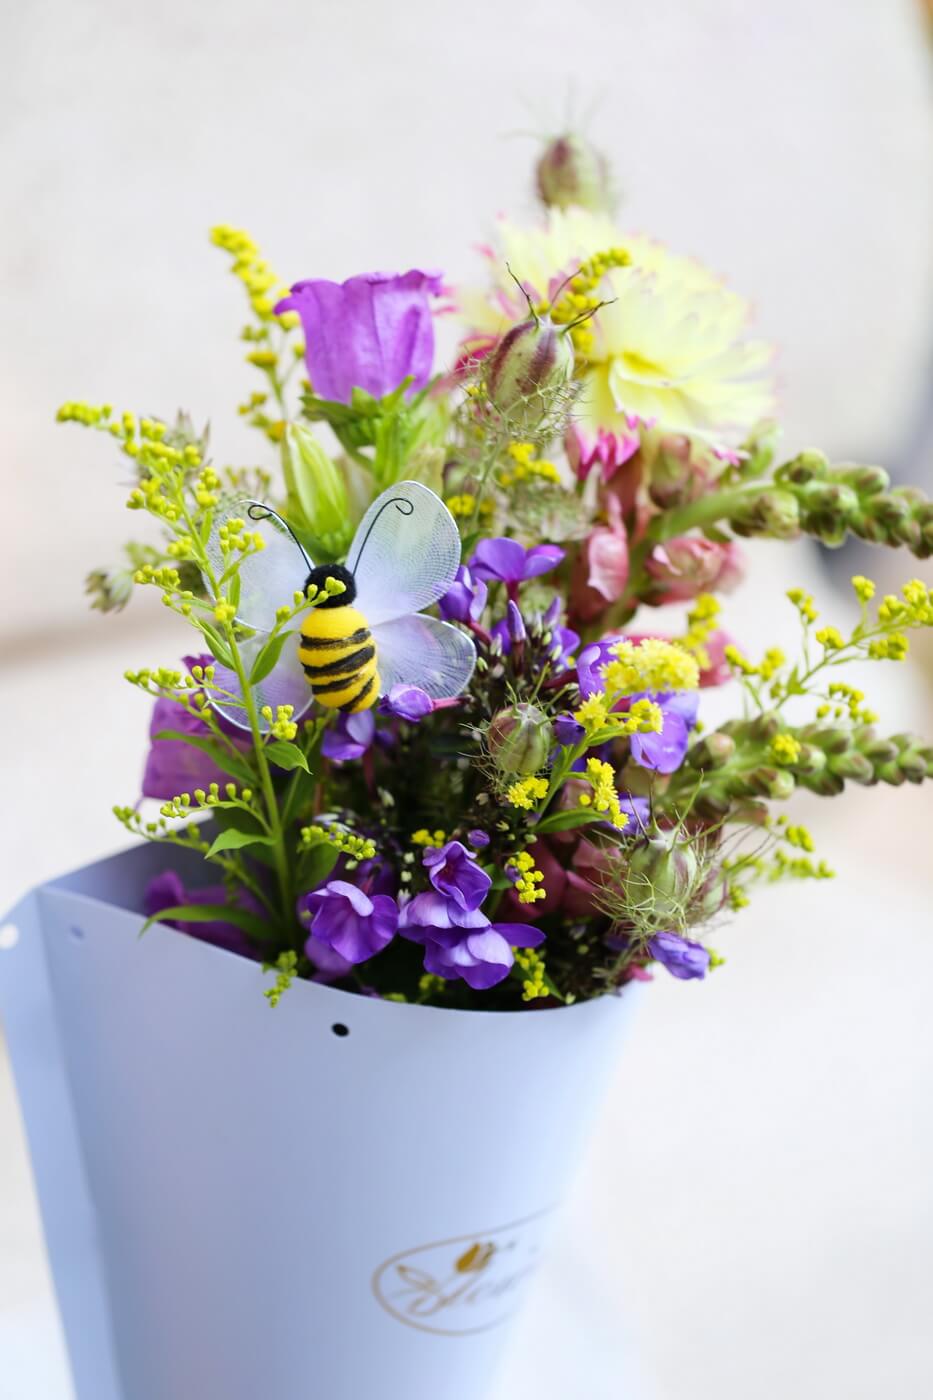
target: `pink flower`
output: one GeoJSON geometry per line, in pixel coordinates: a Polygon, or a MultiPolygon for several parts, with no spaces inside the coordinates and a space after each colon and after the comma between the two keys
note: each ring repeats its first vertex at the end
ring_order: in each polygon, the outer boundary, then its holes
{"type": "Polygon", "coordinates": [[[622,518],[621,506],[616,496],[610,494],[606,499],[610,524],[595,528],[585,541],[575,567],[571,588],[570,613],[586,622],[597,617],[624,593],[629,575],[629,554],[627,533],[622,518]]]}
{"type": "Polygon", "coordinates": [[[638,419],[630,417],[626,419],[628,430],[618,434],[598,427],[595,434],[588,433],[575,424],[571,425],[566,434],[565,447],[568,458],[579,480],[585,480],[596,465],[600,467],[603,482],[610,480],[622,465],[630,459],[639,449],[640,439],[637,429],[638,419]]]}
{"type": "Polygon", "coordinates": [[[744,554],[733,541],[723,543],[709,540],[701,536],[684,536],[669,540],[653,549],[646,562],[646,570],[655,583],[652,595],[644,601],[664,604],[689,600],[706,591],[730,592],[744,575],[744,554]]]}

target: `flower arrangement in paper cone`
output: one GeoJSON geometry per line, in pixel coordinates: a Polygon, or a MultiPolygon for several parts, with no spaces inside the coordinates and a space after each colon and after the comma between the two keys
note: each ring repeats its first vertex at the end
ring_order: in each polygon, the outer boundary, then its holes
{"type": "MultiPolygon", "coordinates": [[[[435,270],[300,281],[287,290],[245,233],[223,226],[212,233],[248,296],[247,359],[262,381],[238,411],[262,436],[274,465],[253,471],[211,463],[206,436],[187,417],[143,418],[81,403],[63,404],[58,417],[101,430],[136,473],[127,505],[155,526],[127,547],[123,567],[90,575],[94,606],[122,608],[133,584],[156,589],[179,622],[178,663],[135,670],[126,678],[155,702],[143,796],[162,804],[118,806],[117,817],[136,836],[202,853],[204,881],[188,889],[170,868],[147,891],[149,916],[267,964],[273,1005],[297,976],[372,995],[462,1008],[533,1009],[610,993],[660,967],[678,979],[700,979],[719,963],[707,936],[759,880],[829,877],[809,832],[780,812],[797,789],[835,797],[849,784],[920,782],[933,774],[933,747],[907,734],[888,735],[840,668],[850,661],[902,662],[912,630],[933,625],[932,594],[918,579],[879,601],[868,577],[852,579],[859,617],[849,631],[822,620],[810,595],[789,590],[802,630],[799,656],[772,647],[748,656],[729,639],[720,599],[743,581],[742,536],[787,540],[806,534],[835,547],[850,537],[933,555],[933,506],[914,488],[893,488],[881,467],[832,464],[817,450],[778,460],[768,346],[747,337],[748,305],[698,264],[618,228],[610,215],[604,162],[575,137],[545,151],[537,173],[545,209],[533,227],[503,222],[482,290],[450,289],[435,270]],[[438,363],[433,326],[442,302],[461,319],[460,351],[448,367],[438,363]],[[734,683],[738,717],[702,730],[702,690],[734,683]],[[687,623],[664,623],[663,608],[686,602],[687,623]]],[[[457,1268],[482,1267],[469,1251],[457,1268]]]]}

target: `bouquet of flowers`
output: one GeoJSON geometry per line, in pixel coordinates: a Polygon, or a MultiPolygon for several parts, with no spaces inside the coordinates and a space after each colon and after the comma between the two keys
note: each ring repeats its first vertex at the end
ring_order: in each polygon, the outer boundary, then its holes
{"type": "Polygon", "coordinates": [[[179,660],[126,675],[154,704],[142,798],[114,811],[131,834],[166,846],[166,870],[146,891],[147,914],[266,965],[271,1004],[299,977],[374,996],[465,1009],[536,1009],[612,993],[660,968],[680,979],[702,978],[719,963],[707,935],[764,880],[829,877],[809,832],[780,812],[797,789],[835,797],[849,784],[920,782],[933,774],[933,747],[906,733],[889,736],[840,668],[852,661],[902,662],[912,630],[933,625],[932,592],[918,579],[879,601],[868,577],[852,578],[859,621],[844,633],[798,588],[786,595],[800,618],[800,653],[743,652],[723,627],[721,598],[743,581],[741,538],[810,536],[833,548],[853,536],[933,555],[933,506],[918,489],[893,487],[882,467],[831,463],[815,449],[779,460],[768,345],[747,337],[748,305],[699,264],[615,225],[605,164],[584,142],[568,137],[546,147],[537,170],[543,213],[527,226],[502,220],[479,287],[449,287],[434,270],[281,283],[247,233],[222,225],[211,233],[247,296],[246,359],[261,383],[237,409],[265,442],[268,467],[230,467],[212,463],[208,435],[185,414],[157,419],[71,401],[58,417],[102,431],[133,466],[128,506],[156,527],[126,546],[124,564],[89,576],[94,607],[121,609],[135,586],[156,589],[180,623],[179,660]],[[703,690],[729,684],[735,692],[735,717],[709,730],[701,722],[703,690]],[[187,888],[168,857],[175,846],[203,856],[204,882],[187,888]],[[435,358],[435,317],[458,322],[458,351],[445,366],[435,358]],[[686,621],[666,622],[668,605],[686,603],[686,621]]]}

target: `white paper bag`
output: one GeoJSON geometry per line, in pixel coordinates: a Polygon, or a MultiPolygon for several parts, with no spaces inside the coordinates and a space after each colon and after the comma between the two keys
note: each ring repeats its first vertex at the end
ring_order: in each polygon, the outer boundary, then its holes
{"type": "Polygon", "coordinates": [[[516,1013],[463,1012],[393,1003],[299,982],[270,1010],[259,965],[162,926],[139,937],[141,890],[166,861],[166,851],[142,846],[35,890],[7,917],[0,959],[0,999],[30,1145],[47,1240],[79,1400],[484,1400],[512,1316],[528,1289],[637,998],[628,992],[567,1008],[516,1013]]]}

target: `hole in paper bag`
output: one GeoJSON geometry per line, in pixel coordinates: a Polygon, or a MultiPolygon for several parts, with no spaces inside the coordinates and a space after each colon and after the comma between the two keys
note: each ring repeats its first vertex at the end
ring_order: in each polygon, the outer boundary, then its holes
{"type": "Polygon", "coordinates": [[[345,1037],[349,1035],[349,1028],[343,1023],[334,1023],[331,1028],[333,1034],[339,1037],[345,1037]]]}
{"type": "Polygon", "coordinates": [[[83,941],[85,936],[83,929],[76,925],[71,925],[68,930],[71,937],[77,941],[83,941]]]}
{"type": "Polygon", "coordinates": [[[5,924],[0,929],[0,951],[6,951],[11,950],[17,945],[20,936],[18,928],[12,924],[5,924]]]}

